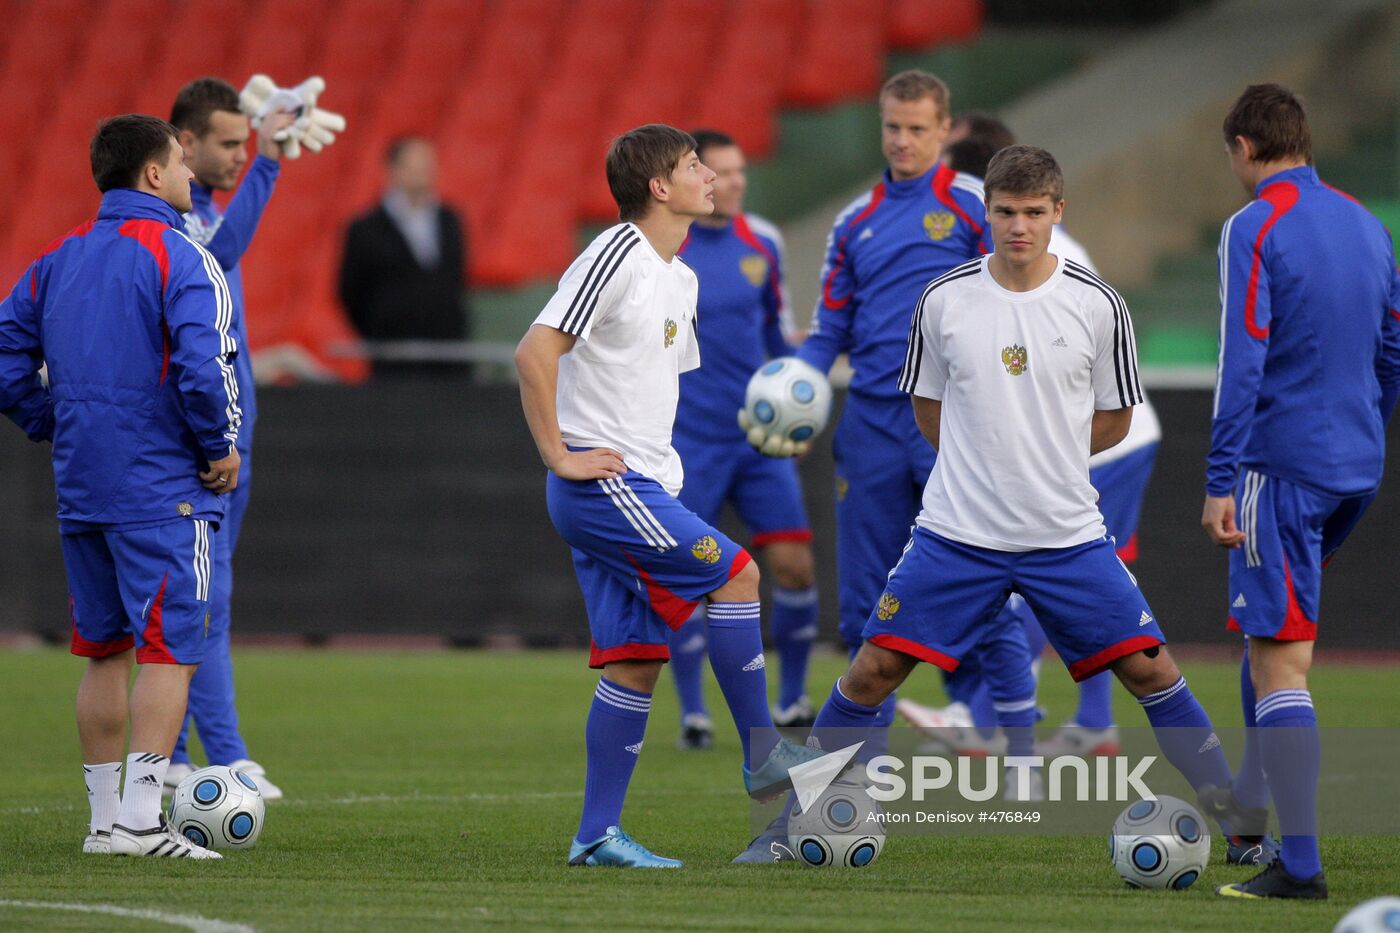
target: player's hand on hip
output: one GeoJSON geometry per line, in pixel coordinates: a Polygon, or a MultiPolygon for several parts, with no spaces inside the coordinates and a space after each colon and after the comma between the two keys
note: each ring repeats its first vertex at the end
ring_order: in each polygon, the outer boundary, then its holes
{"type": "Polygon", "coordinates": [[[1221,497],[1208,495],[1205,500],[1201,523],[1207,535],[1213,543],[1219,546],[1232,549],[1238,549],[1246,538],[1245,533],[1236,526],[1236,508],[1233,496],[1225,496],[1221,497]]]}
{"type": "Polygon", "coordinates": [[[268,114],[262,121],[257,131],[257,150],[259,154],[269,159],[278,160],[282,157],[284,144],[275,138],[280,132],[292,126],[297,118],[295,113],[288,111],[282,111],[268,114]]]}
{"type": "Polygon", "coordinates": [[[228,456],[219,460],[210,462],[208,470],[199,472],[199,477],[203,486],[208,489],[217,493],[226,493],[236,489],[241,459],[236,449],[231,448],[228,456]]]}
{"type": "Polygon", "coordinates": [[[562,479],[579,481],[619,477],[628,470],[619,451],[606,448],[596,448],[582,451],[567,451],[549,468],[562,479]]]}

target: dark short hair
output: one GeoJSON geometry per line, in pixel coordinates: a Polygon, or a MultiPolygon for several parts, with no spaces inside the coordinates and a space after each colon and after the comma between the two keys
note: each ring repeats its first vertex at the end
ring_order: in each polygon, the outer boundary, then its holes
{"type": "Polygon", "coordinates": [[[651,199],[649,184],[651,179],[670,175],[687,153],[696,150],[696,140],[687,133],[665,124],[648,124],[626,132],[612,141],[606,159],[606,173],[609,187],[623,221],[636,220],[645,215],[651,199]]]}
{"type": "Polygon", "coordinates": [[[950,113],[951,96],[947,84],[936,76],[920,69],[911,69],[899,73],[888,79],[881,89],[879,97],[882,102],[887,97],[907,102],[929,97],[934,101],[940,119],[950,113]]]}
{"type": "Polygon", "coordinates": [[[703,154],[707,149],[737,146],[736,141],[729,135],[720,131],[711,129],[692,130],[690,134],[695,142],[695,150],[703,162],[703,154]]]}
{"type": "Polygon", "coordinates": [[[1056,203],[1063,199],[1063,174],[1054,157],[1046,150],[1034,146],[1014,145],[1002,149],[991,158],[984,180],[984,196],[989,203],[995,191],[1018,197],[1033,197],[1047,195],[1056,203]]]}
{"type": "Polygon", "coordinates": [[[1302,101],[1290,90],[1278,84],[1257,84],[1248,86],[1236,101],[1225,118],[1222,129],[1226,143],[1233,151],[1237,136],[1247,137],[1254,145],[1254,161],[1269,162],[1296,158],[1312,163],[1310,129],[1302,101]]]}
{"type": "Polygon", "coordinates": [[[1004,122],[994,115],[984,112],[974,111],[959,116],[952,122],[955,128],[960,125],[967,126],[968,134],[962,139],[946,147],[945,154],[948,166],[956,171],[969,173],[980,178],[986,175],[988,164],[995,153],[1016,143],[1014,135],[1004,122]]]}
{"type": "Polygon", "coordinates": [[[90,160],[93,177],[99,190],[104,193],[114,188],[135,187],[145,166],[153,162],[164,165],[170,154],[170,141],[177,138],[176,130],[172,125],[157,117],[139,114],[128,114],[108,118],[100,123],[90,142],[90,160]]]}
{"type": "Polygon", "coordinates": [[[171,112],[170,123],[179,130],[190,130],[197,136],[203,136],[210,128],[212,113],[220,111],[224,112],[241,113],[238,93],[228,82],[216,77],[202,77],[186,83],[177,94],[171,112]]]}
{"type": "Polygon", "coordinates": [[[409,147],[416,144],[422,144],[431,146],[431,142],[425,137],[417,134],[404,134],[396,137],[390,141],[385,151],[385,163],[392,167],[409,147]]]}

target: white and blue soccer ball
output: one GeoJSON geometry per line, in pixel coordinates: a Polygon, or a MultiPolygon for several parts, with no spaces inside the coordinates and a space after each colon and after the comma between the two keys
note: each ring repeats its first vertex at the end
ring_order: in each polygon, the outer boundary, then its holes
{"type": "Polygon", "coordinates": [[[789,847],[801,863],[810,867],[834,867],[863,868],[873,863],[883,849],[885,835],[882,821],[870,817],[880,811],[861,785],[846,781],[835,781],[805,810],[796,807],[789,816],[787,825],[789,847]]]}
{"type": "Polygon", "coordinates": [[[795,357],[780,357],[770,361],[756,371],[747,385],[744,409],[740,412],[739,421],[751,444],[765,454],[774,457],[790,457],[804,452],[827,424],[831,410],[832,392],[826,377],[813,366],[795,357]]]}
{"type": "Polygon", "coordinates": [[[198,845],[212,849],[248,848],[256,843],[265,823],[265,802],[253,778],[245,773],[222,766],[210,766],[193,772],[178,784],[170,805],[169,822],[173,828],[198,845]]]}
{"type": "Polygon", "coordinates": [[[1400,897],[1384,896],[1363,902],[1344,915],[1334,928],[1332,933],[1400,933],[1400,897]]]}
{"type": "Polygon", "coordinates": [[[1210,847],[1209,828],[1201,814],[1188,802],[1169,796],[1160,796],[1153,800],[1140,800],[1126,808],[1114,823],[1110,840],[1110,854],[1114,867],[1126,883],[1132,887],[1177,890],[1188,888],[1199,879],[1209,861],[1210,847]]]}

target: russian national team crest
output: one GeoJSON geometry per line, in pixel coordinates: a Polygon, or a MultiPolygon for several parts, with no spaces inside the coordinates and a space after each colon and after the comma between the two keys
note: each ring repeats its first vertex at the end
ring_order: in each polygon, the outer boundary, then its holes
{"type": "Polygon", "coordinates": [[[887,621],[893,617],[901,608],[900,600],[890,592],[886,591],[881,596],[877,604],[876,611],[877,618],[882,621],[887,621]]]}
{"type": "Polygon", "coordinates": [[[669,348],[673,345],[678,331],[676,322],[672,319],[667,319],[664,325],[664,347],[669,348]]]}
{"type": "Polygon", "coordinates": [[[1028,368],[1028,353],[1027,348],[1014,344],[1002,350],[1001,359],[1008,373],[1014,376],[1018,376],[1024,373],[1028,368]]]}
{"type": "Polygon", "coordinates": [[[950,236],[956,223],[956,217],[949,211],[934,211],[926,214],[923,220],[924,229],[928,237],[934,241],[942,241],[950,236]]]}
{"type": "Polygon", "coordinates": [[[767,259],[760,255],[752,254],[743,258],[739,263],[741,272],[754,287],[761,287],[769,275],[769,264],[767,259]]]}
{"type": "Polygon", "coordinates": [[[718,562],[722,554],[721,548],[712,536],[706,535],[699,538],[691,547],[691,553],[696,559],[708,564],[714,564],[718,562]]]}
{"type": "Polygon", "coordinates": [[[183,517],[190,517],[193,513],[193,505],[188,502],[180,502],[177,506],[177,513],[183,517]]]}

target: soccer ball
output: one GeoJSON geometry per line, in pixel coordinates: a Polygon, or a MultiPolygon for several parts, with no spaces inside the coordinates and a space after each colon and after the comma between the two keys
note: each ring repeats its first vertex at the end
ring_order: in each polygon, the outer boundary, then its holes
{"type": "Polygon", "coordinates": [[[813,439],[826,425],[830,414],[832,395],[830,386],[825,376],[809,364],[795,357],[781,357],[770,361],[755,372],[747,385],[744,409],[739,414],[740,425],[747,433],[749,442],[763,453],[775,457],[789,457],[806,451],[813,439]]]}
{"type": "Polygon", "coordinates": [[[796,809],[790,814],[787,825],[789,846],[800,862],[811,867],[836,866],[862,868],[873,863],[882,850],[885,838],[883,823],[868,818],[878,810],[861,785],[837,780],[805,811],[796,809]]]}
{"type": "Polygon", "coordinates": [[[1117,872],[1131,887],[1181,890],[1189,887],[1198,879],[1208,863],[1210,848],[1210,836],[1204,819],[1192,805],[1174,797],[1160,796],[1155,800],[1141,800],[1129,806],[1115,821],[1110,839],[1110,856],[1117,872]]]}
{"type": "Polygon", "coordinates": [[[193,772],[178,785],[171,801],[169,823],[179,832],[198,845],[209,848],[248,848],[256,843],[264,824],[265,802],[254,780],[245,773],[222,766],[210,766],[193,772]]]}
{"type": "Polygon", "coordinates": [[[1400,897],[1387,896],[1372,899],[1361,903],[1348,912],[1334,927],[1333,933],[1390,933],[1390,931],[1400,931],[1400,897]]]}

